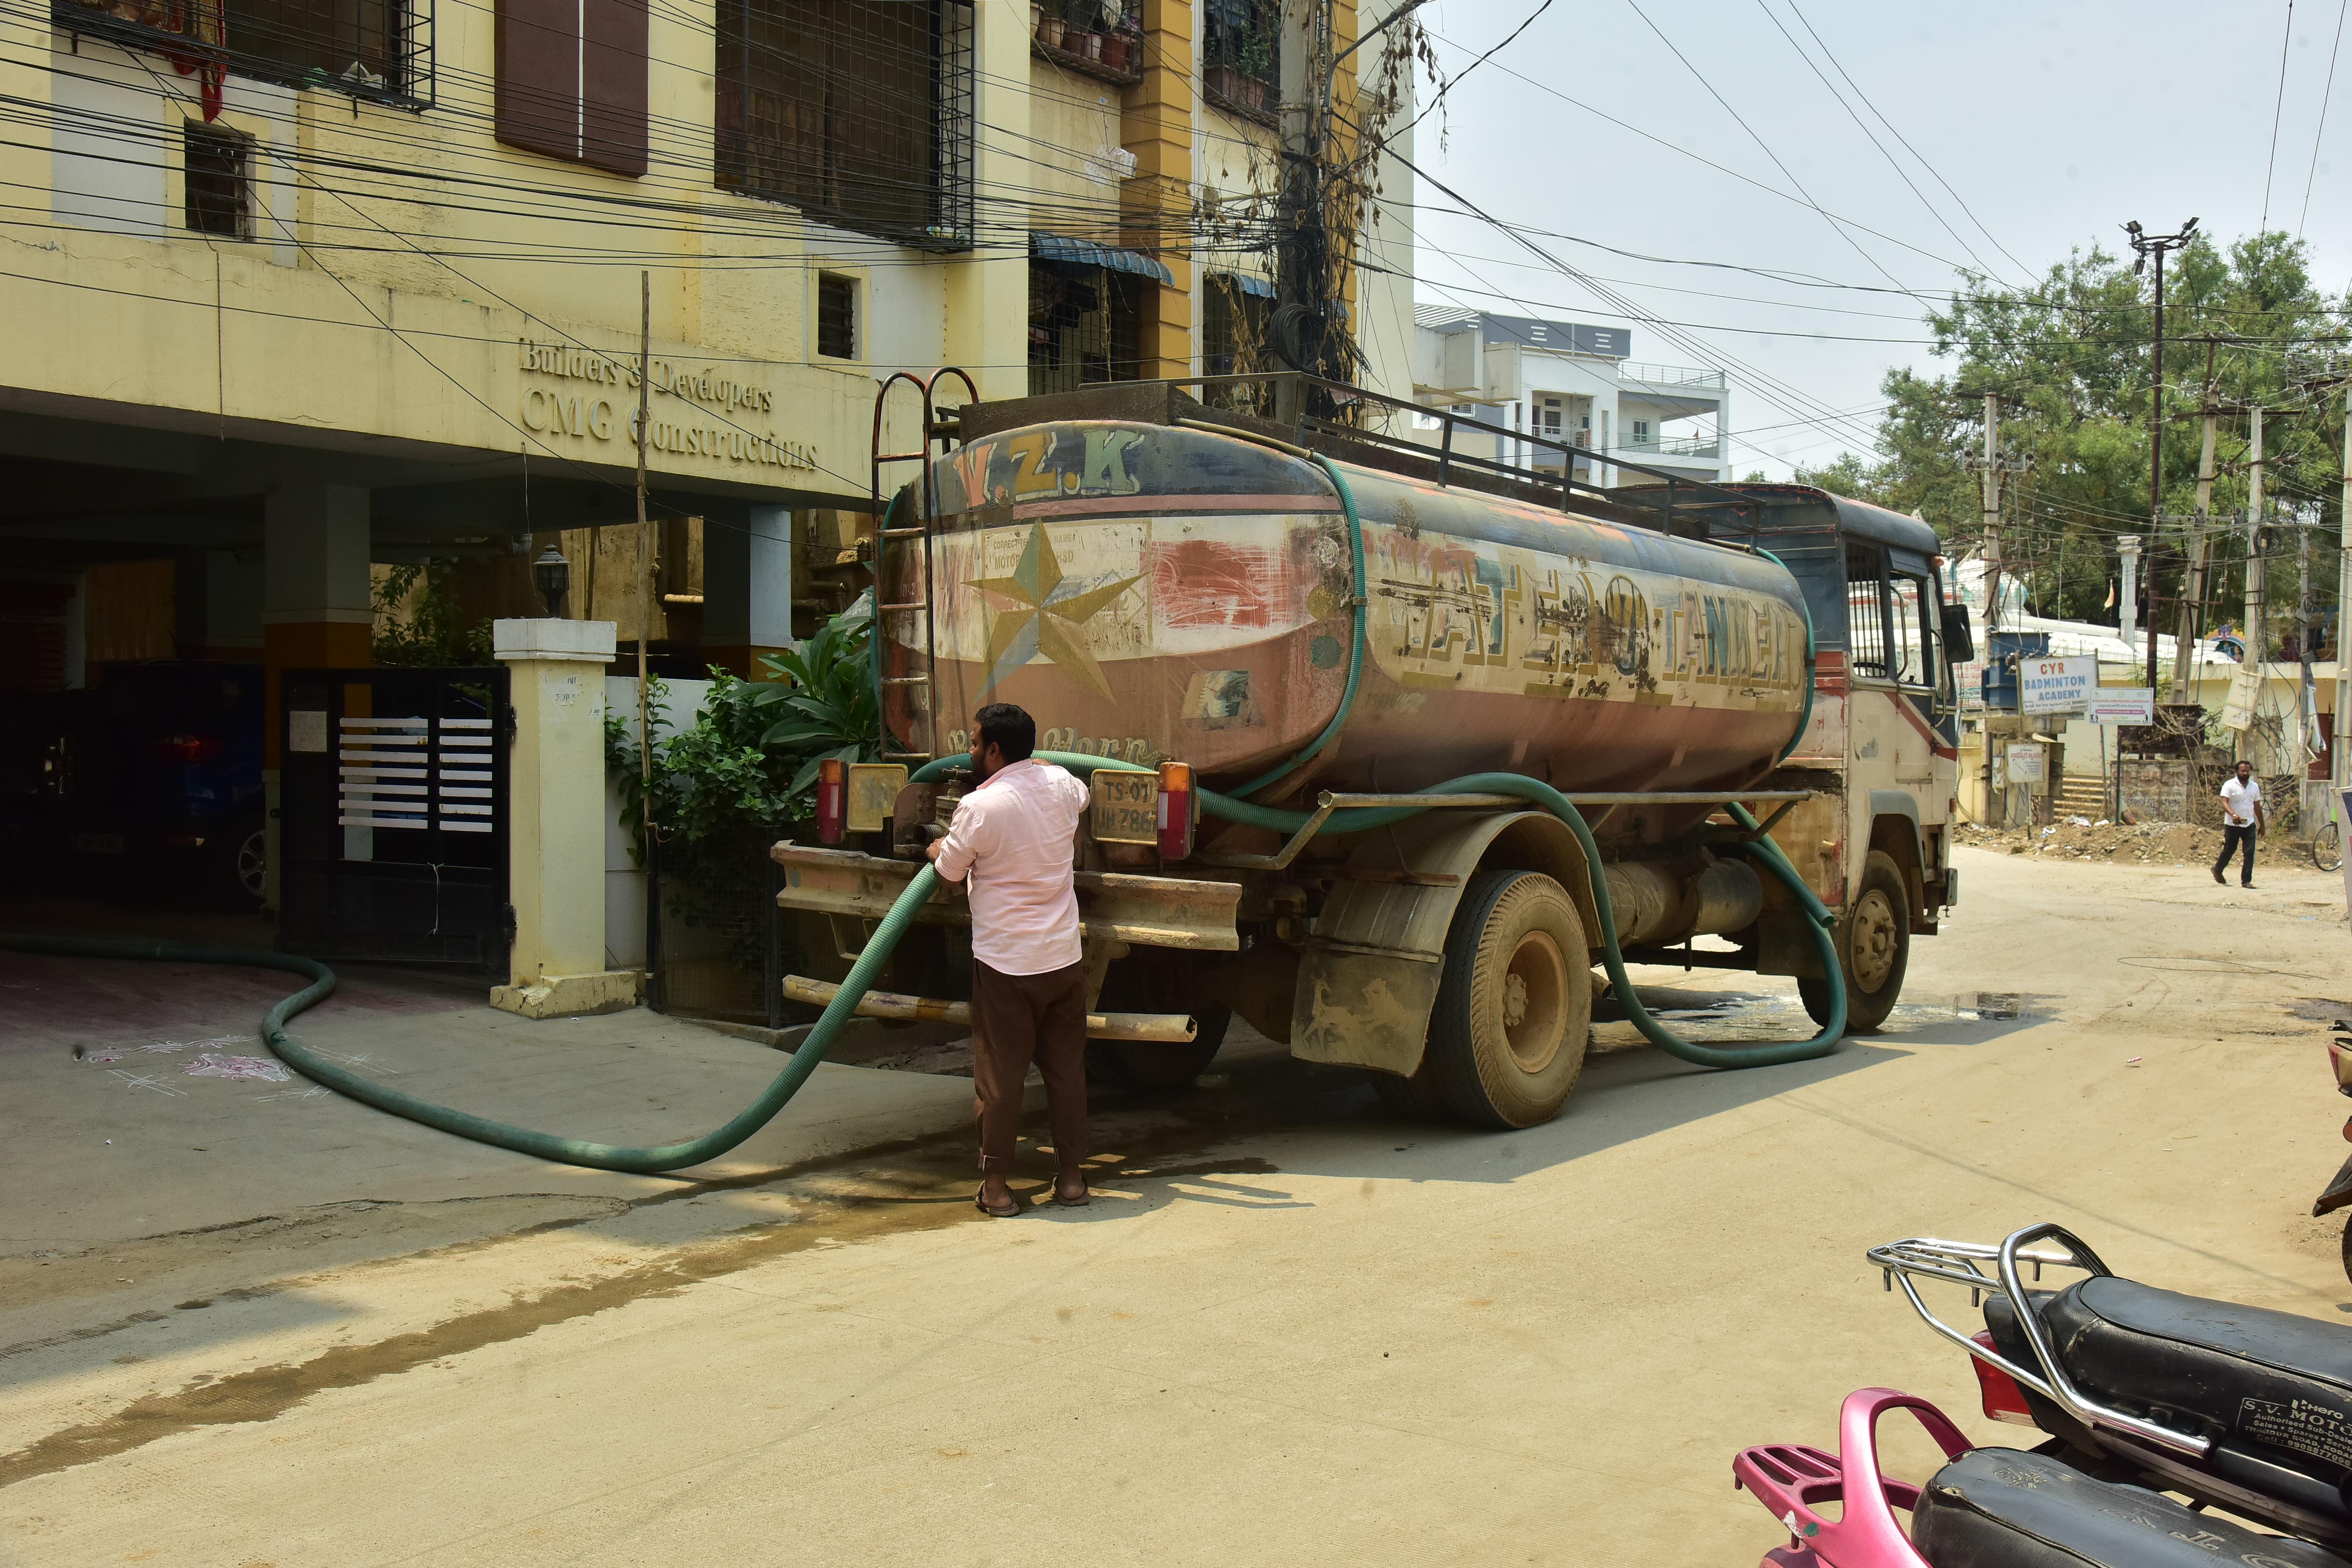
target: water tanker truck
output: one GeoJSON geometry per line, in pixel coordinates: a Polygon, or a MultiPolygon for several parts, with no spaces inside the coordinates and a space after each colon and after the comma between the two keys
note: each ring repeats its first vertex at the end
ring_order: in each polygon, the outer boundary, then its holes
{"type": "MultiPolygon", "coordinates": [[[[1704,485],[1662,473],[1597,489],[1585,454],[1447,416],[1436,447],[1307,417],[1280,423],[1203,405],[1173,384],[1150,382],[925,413],[927,429],[952,437],[877,520],[876,656],[886,760],[826,774],[817,844],[778,844],[782,904],[845,961],[908,880],[965,787],[970,714],[988,701],[1017,702],[1038,721],[1040,747],[1089,771],[1095,807],[1080,832],[1078,878],[1097,1067],[1142,1086],[1185,1082],[1207,1066],[1235,1014],[1303,1059],[1361,1069],[1399,1109],[1524,1128],[1556,1115],[1580,1075],[1605,947],[1627,961],[1794,975],[1809,1013],[1868,1032],[1895,1006],[1914,935],[1931,934],[1958,893],[1948,858],[1957,772],[1952,663],[1971,657],[1965,617],[1944,602],[1937,537],[1923,522],[1799,485],[1704,485]],[[1598,858],[1556,813],[1475,788],[1405,816],[1412,792],[1481,773],[1543,780],[1578,805],[1598,858]],[[1766,835],[1834,925],[1817,942],[1802,893],[1759,864],[1766,835]]],[[[969,917],[960,888],[935,896],[866,1013],[956,1018],[969,974],[969,917]]],[[[793,976],[788,995],[822,1002],[824,980],[793,976]]]]}

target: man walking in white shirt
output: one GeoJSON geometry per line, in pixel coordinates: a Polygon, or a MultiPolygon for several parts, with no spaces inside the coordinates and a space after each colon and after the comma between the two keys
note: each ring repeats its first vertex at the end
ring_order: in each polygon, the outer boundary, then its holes
{"type": "Polygon", "coordinates": [[[982,1176],[976,1205],[995,1218],[1023,1212],[1007,1185],[1032,1059],[1044,1078],[1058,1173],[1054,1201],[1067,1207],[1086,1205],[1087,1099],[1085,1070],[1087,999],[1073,873],[1076,830],[1089,800],[1087,785],[1059,766],[1034,761],[1035,721],[1019,707],[997,702],[975,713],[971,768],[982,783],[958,802],[948,834],[927,851],[942,879],[970,881],[973,966],[971,1009],[973,1030],[975,1100],[982,1176]]]}
{"type": "Polygon", "coordinates": [[[2224,867],[2242,844],[2242,887],[2252,888],[2252,873],[2258,834],[2266,824],[2260,784],[2253,777],[2252,763],[2241,760],[2234,777],[2224,782],[2220,792],[2223,811],[2224,835],[2221,853],[2211,868],[2216,884],[2225,884],[2224,867]]]}

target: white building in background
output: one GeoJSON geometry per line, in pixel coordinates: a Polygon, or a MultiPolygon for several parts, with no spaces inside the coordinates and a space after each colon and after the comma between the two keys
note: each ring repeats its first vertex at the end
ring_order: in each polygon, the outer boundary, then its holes
{"type": "MultiPolygon", "coordinates": [[[[1591,451],[1591,458],[1575,458],[1576,479],[1604,487],[1638,479],[1638,475],[1620,476],[1613,458],[1710,482],[1732,479],[1727,379],[1720,371],[1633,363],[1631,330],[1423,304],[1415,307],[1413,375],[1415,398],[1422,404],[1591,451]]],[[[1457,442],[1457,451],[1556,471],[1569,458],[1517,439],[1484,436],[1475,443],[1457,442]]],[[[1441,421],[1420,420],[1419,438],[1436,443],[1441,421]]]]}

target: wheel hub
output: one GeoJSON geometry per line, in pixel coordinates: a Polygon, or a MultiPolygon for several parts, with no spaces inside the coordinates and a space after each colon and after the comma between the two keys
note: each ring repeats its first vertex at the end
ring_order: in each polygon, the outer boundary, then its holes
{"type": "Polygon", "coordinates": [[[1890,975],[1899,949],[1901,931],[1894,909],[1883,891],[1874,888],[1864,894],[1856,906],[1850,942],[1853,983],[1860,991],[1874,994],[1883,988],[1890,975]]]}
{"type": "Polygon", "coordinates": [[[1523,936],[1503,976],[1497,1002],[1508,1048],[1523,1071],[1535,1074],[1547,1068],[1561,1048],[1570,985],[1565,960],[1558,944],[1546,933],[1537,930],[1523,936]]]}

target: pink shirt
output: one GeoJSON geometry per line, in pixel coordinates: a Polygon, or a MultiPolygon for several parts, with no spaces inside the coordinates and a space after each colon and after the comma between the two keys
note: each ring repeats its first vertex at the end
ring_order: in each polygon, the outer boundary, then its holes
{"type": "Polygon", "coordinates": [[[1074,835],[1090,795],[1086,784],[1059,766],[1025,760],[1006,765],[958,803],[935,867],[945,879],[961,882],[969,874],[973,958],[1002,974],[1023,975],[1048,973],[1082,961],[1080,926],[1073,883],[1074,835]]]}

